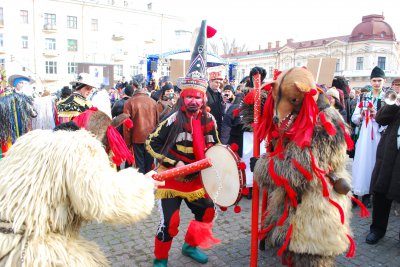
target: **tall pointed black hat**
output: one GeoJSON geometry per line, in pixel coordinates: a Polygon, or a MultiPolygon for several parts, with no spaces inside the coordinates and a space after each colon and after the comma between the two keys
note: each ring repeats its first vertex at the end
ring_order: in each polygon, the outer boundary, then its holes
{"type": "Polygon", "coordinates": [[[207,61],[207,27],[206,22],[207,21],[203,20],[200,27],[196,42],[192,51],[191,61],[186,77],[178,80],[178,86],[181,90],[181,96],[183,96],[191,90],[195,90],[205,94],[207,87],[207,79],[206,75],[207,61]]]}

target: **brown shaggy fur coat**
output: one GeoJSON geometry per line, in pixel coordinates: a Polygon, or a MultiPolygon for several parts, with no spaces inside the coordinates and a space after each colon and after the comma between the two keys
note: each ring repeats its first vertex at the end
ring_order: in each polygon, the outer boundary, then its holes
{"type": "Polygon", "coordinates": [[[109,223],[132,223],[144,218],[151,213],[154,203],[153,182],[130,167],[117,173],[111,166],[103,145],[91,134],[85,130],[70,132],[66,131],[34,130],[19,138],[7,153],[6,157],[0,160],[0,266],[109,266],[108,261],[95,243],[83,239],[79,236],[81,224],[92,220],[109,223]]]}
{"type": "Polygon", "coordinates": [[[287,192],[283,187],[278,187],[274,182],[269,171],[270,158],[264,154],[256,164],[254,175],[261,187],[268,188],[268,199],[267,214],[263,227],[266,228],[273,225],[266,237],[271,246],[279,247],[283,246],[290,225],[292,225],[292,234],[284,256],[290,256],[293,266],[335,266],[335,256],[346,251],[349,246],[349,239],[346,235],[351,235],[349,224],[351,213],[351,202],[349,196],[339,194],[333,190],[328,177],[324,176],[325,181],[328,185],[329,197],[341,206],[344,213],[345,222],[341,224],[341,217],[338,209],[329,202],[328,198],[323,196],[323,189],[321,181],[312,170],[310,150],[314,156],[317,166],[321,169],[335,173],[337,177],[344,178],[350,185],[350,177],[345,168],[346,156],[346,144],[343,129],[339,126],[339,122],[344,123],[340,114],[333,107],[323,110],[327,119],[334,125],[337,133],[333,136],[329,135],[318,119],[314,127],[314,131],[311,146],[302,149],[292,142],[287,144],[283,159],[273,156],[274,167],[276,174],[286,178],[290,186],[297,194],[298,207],[294,208],[288,204],[288,216],[282,226],[276,226],[284,212],[284,205],[287,192]],[[296,159],[313,176],[309,182],[293,164],[292,159],[296,159]]]}

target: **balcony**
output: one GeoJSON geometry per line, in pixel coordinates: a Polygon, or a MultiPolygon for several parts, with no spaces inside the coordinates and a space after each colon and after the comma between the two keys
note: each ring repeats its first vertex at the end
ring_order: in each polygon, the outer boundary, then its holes
{"type": "Polygon", "coordinates": [[[43,56],[48,57],[55,57],[59,56],[59,52],[56,50],[44,50],[43,52],[43,56]]]}
{"type": "Polygon", "coordinates": [[[43,27],[43,31],[46,32],[50,33],[57,32],[57,28],[55,24],[44,24],[43,27]]]}
{"type": "Polygon", "coordinates": [[[125,39],[124,35],[121,33],[114,33],[112,36],[112,40],[117,41],[121,41],[125,39]]]}

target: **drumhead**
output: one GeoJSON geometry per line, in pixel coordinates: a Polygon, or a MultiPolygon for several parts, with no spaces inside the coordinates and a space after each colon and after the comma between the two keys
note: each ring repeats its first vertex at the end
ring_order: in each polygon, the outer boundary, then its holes
{"type": "Polygon", "coordinates": [[[224,207],[228,207],[234,205],[238,199],[241,192],[242,178],[238,169],[238,163],[233,153],[226,146],[220,145],[216,145],[209,148],[206,152],[206,157],[211,159],[213,166],[201,171],[202,179],[205,190],[212,200],[218,205],[224,207]]]}

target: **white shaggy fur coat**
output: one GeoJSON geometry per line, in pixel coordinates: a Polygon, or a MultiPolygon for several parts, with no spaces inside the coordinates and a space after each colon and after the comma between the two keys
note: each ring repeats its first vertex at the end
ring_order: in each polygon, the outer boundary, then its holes
{"type": "Polygon", "coordinates": [[[131,168],[116,172],[112,167],[102,144],[86,130],[72,132],[66,131],[34,130],[19,138],[0,162],[0,226],[12,230],[12,232],[0,231],[0,266],[109,266],[107,260],[96,244],[83,239],[79,235],[81,224],[92,220],[109,223],[130,223],[135,222],[149,215],[154,205],[153,183],[135,170],[131,168]]]}

